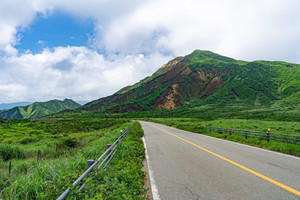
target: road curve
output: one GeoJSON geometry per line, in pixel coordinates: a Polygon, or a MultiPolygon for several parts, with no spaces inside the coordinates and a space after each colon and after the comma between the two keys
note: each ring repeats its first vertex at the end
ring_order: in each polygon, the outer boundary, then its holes
{"type": "Polygon", "coordinates": [[[189,132],[158,124],[149,122],[140,122],[145,134],[145,140],[154,175],[156,185],[159,193],[160,199],[164,200],[172,199],[176,200],[185,199],[189,200],[196,199],[203,199],[207,200],[214,199],[243,200],[250,199],[289,199],[300,199],[300,158],[235,143],[203,135],[189,132]]]}

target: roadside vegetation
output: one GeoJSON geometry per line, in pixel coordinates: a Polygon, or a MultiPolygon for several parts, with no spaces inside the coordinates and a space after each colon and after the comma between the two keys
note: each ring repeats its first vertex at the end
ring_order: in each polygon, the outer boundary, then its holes
{"type": "MultiPolygon", "coordinates": [[[[120,113],[105,113],[102,111],[87,111],[79,110],[75,112],[68,112],[51,117],[81,117],[85,118],[94,117],[100,117],[121,118],[147,120],[167,121],[171,122],[180,123],[192,124],[200,127],[205,126],[240,129],[265,132],[270,128],[270,132],[275,133],[295,135],[300,135],[300,112],[298,104],[293,104],[293,103],[282,106],[271,106],[273,107],[261,106],[256,107],[254,106],[240,105],[236,104],[231,106],[224,106],[217,104],[209,104],[203,105],[196,102],[191,102],[190,104],[179,107],[172,110],[157,110],[136,112],[120,113]]],[[[274,141],[266,142],[266,141],[253,138],[247,140],[240,136],[233,135],[229,137],[225,134],[221,135],[206,132],[205,134],[255,146],[294,155],[300,156],[299,149],[300,145],[274,141]]],[[[190,129],[190,127],[185,127],[185,130],[190,129]]],[[[197,132],[196,130],[192,132],[197,132]]]]}
{"type": "Polygon", "coordinates": [[[112,162],[108,165],[106,169],[99,172],[88,182],[86,188],[88,188],[80,193],[76,193],[73,189],[73,199],[84,199],[88,198],[101,199],[145,199],[147,190],[144,189],[145,179],[145,172],[140,169],[143,167],[143,160],[145,157],[145,151],[143,143],[141,138],[144,134],[143,130],[140,124],[136,123],[131,129],[129,134],[122,142],[112,162]]]}
{"type": "MultiPolygon", "coordinates": [[[[106,144],[113,143],[115,137],[119,137],[119,130],[129,128],[131,119],[136,119],[152,121],[164,121],[166,125],[193,132],[268,149],[293,155],[300,156],[300,145],[290,144],[282,142],[269,141],[252,138],[246,139],[242,136],[222,134],[205,130],[201,126],[205,126],[262,131],[272,130],[270,132],[294,135],[300,135],[299,110],[288,107],[283,107],[273,111],[264,108],[256,109],[252,107],[247,110],[243,107],[227,107],[207,105],[196,105],[191,104],[171,110],[161,110],[121,113],[105,113],[101,111],[87,111],[79,110],[71,112],[64,112],[50,116],[45,121],[13,120],[0,119],[0,199],[55,199],[77,178],[86,170],[86,161],[90,159],[97,159],[105,150],[106,144]],[[171,122],[183,124],[172,126],[171,122]],[[184,124],[195,125],[190,126],[184,124]]],[[[72,192],[72,199],[143,199],[146,192],[143,188],[145,173],[141,171],[144,148],[140,139],[143,133],[140,125],[136,124],[129,135],[124,141],[115,157],[105,170],[99,172],[88,183],[87,189],[80,193],[72,192]]]]}
{"type": "Polygon", "coordinates": [[[170,122],[187,124],[203,126],[207,126],[227,128],[241,129],[248,130],[261,131],[266,132],[269,128],[271,132],[275,133],[279,133],[295,135],[300,135],[300,123],[296,121],[278,121],[250,119],[223,119],[207,120],[203,120],[195,118],[149,118],[149,120],[164,121],[170,122]]]}
{"type": "Polygon", "coordinates": [[[207,102],[201,102],[192,99],[189,104],[181,106],[171,110],[167,110],[163,109],[159,110],[141,111],[136,112],[116,113],[107,113],[102,110],[91,111],[79,110],[71,111],[67,111],[52,115],[46,116],[49,118],[192,118],[209,121],[213,120],[222,119],[239,119],[271,121],[290,121],[299,122],[300,118],[300,110],[299,103],[296,104],[292,103],[288,103],[283,106],[280,104],[272,106],[256,106],[243,103],[236,103],[229,105],[224,106],[223,102],[219,103],[207,102]]]}
{"type": "Polygon", "coordinates": [[[263,131],[267,131],[271,127],[272,132],[296,135],[300,135],[299,130],[299,122],[278,122],[250,120],[230,120],[222,119],[224,120],[203,121],[196,119],[192,119],[184,118],[186,119],[174,118],[152,118],[146,120],[155,122],[174,127],[180,129],[202,134],[214,137],[228,140],[258,147],[266,149],[280,152],[300,157],[300,144],[293,144],[275,141],[270,141],[268,142],[265,140],[257,138],[249,138],[247,139],[243,136],[235,135],[231,135],[227,133],[223,133],[211,132],[203,128],[203,126],[207,126],[227,128],[232,128],[248,130],[263,131]],[[172,124],[177,123],[179,124],[172,124]]]}
{"type": "MultiPolygon", "coordinates": [[[[114,143],[114,138],[119,136],[120,130],[128,128],[132,123],[125,119],[68,119],[70,120],[50,121],[37,121],[33,122],[26,120],[1,121],[0,132],[0,199],[55,199],[75,180],[86,170],[86,161],[90,159],[96,160],[105,150],[106,144],[114,143]]],[[[145,194],[144,185],[144,178],[145,174],[141,171],[142,163],[144,156],[144,148],[140,137],[144,134],[139,124],[137,124],[132,128],[128,137],[122,141],[119,151],[116,156],[104,171],[99,173],[96,179],[90,182],[97,181],[97,186],[92,184],[83,196],[76,196],[77,199],[88,198],[86,194],[90,194],[89,198],[98,197],[95,199],[106,199],[115,195],[123,199],[137,199],[145,194]]]]}

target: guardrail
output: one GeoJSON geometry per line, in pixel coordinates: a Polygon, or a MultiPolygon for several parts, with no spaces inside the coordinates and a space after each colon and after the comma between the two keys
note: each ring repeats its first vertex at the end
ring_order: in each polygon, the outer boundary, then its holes
{"type": "Polygon", "coordinates": [[[196,125],[192,124],[176,123],[172,122],[162,121],[150,120],[154,122],[167,124],[174,125],[193,126],[197,126],[202,128],[211,132],[217,132],[221,134],[225,133],[229,133],[231,135],[238,135],[243,136],[247,139],[249,137],[262,139],[266,139],[268,143],[271,140],[295,144],[300,144],[300,135],[294,135],[275,133],[271,133],[269,130],[266,132],[255,131],[249,130],[236,129],[228,128],[216,127],[208,126],[196,125]]]}
{"type": "MultiPolygon", "coordinates": [[[[73,182],[73,186],[75,187],[79,185],[84,178],[90,173],[93,171],[97,171],[101,169],[101,167],[104,168],[106,167],[113,157],[117,151],[118,147],[118,146],[123,139],[128,135],[131,128],[136,122],[131,126],[123,132],[121,129],[120,137],[116,137],[115,140],[115,141],[112,145],[108,144],[106,147],[106,150],[96,161],[92,160],[88,160],[87,163],[87,168],[88,168],[77,180],[73,182]],[[94,170],[95,166],[101,161],[100,165],[94,170]]],[[[66,198],[70,192],[70,190],[72,189],[68,188],[56,199],[58,200],[62,200],[66,198]]],[[[85,181],[79,188],[77,192],[79,192],[85,187],[85,183],[86,183],[85,181]]]]}

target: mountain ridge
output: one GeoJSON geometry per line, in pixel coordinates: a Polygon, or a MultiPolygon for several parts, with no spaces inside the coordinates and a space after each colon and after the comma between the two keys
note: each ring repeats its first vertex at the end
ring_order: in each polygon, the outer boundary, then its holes
{"type": "Polygon", "coordinates": [[[70,99],[65,99],[62,101],[55,99],[56,100],[52,100],[45,102],[36,102],[26,106],[17,106],[10,109],[6,110],[0,112],[0,117],[3,118],[14,118],[18,119],[27,118],[29,119],[38,118],[51,114],[52,114],[68,109],[68,110],[72,110],[80,107],[81,105],[70,99]]]}
{"type": "Polygon", "coordinates": [[[84,105],[80,110],[97,110],[109,113],[119,113],[135,111],[145,111],[155,109],[171,109],[188,104],[192,102],[198,106],[206,104],[229,105],[251,105],[255,106],[266,105],[275,105],[289,97],[289,101],[297,102],[295,93],[299,93],[300,89],[300,65],[292,63],[277,61],[264,61],[260,60],[250,62],[237,60],[208,51],[197,50],[184,57],[176,57],[161,67],[151,76],[145,78],[133,85],[125,87],[110,96],[98,99],[84,105]]]}

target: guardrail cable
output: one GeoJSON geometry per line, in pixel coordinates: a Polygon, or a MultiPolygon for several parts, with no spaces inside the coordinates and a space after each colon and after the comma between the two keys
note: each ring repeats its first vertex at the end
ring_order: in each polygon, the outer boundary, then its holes
{"type": "MultiPolygon", "coordinates": [[[[123,132],[121,130],[121,136],[115,139],[115,142],[108,148],[106,150],[91,166],[89,166],[87,170],[76,180],[71,184],[75,187],[78,186],[81,181],[91,172],[92,172],[97,164],[102,160],[102,161],[95,171],[99,171],[104,164],[104,168],[107,166],[115,154],[118,148],[118,146],[124,138],[128,135],[131,128],[136,122],[134,124],[123,132]]],[[[66,198],[72,189],[68,188],[56,199],[58,200],[62,200],[66,198]]],[[[85,186],[87,182],[85,181],[79,188],[77,192],[80,192],[85,186]]],[[[88,163],[90,161],[89,159],[88,163]]],[[[92,177],[93,176],[89,177],[92,178],[92,177]]]]}

